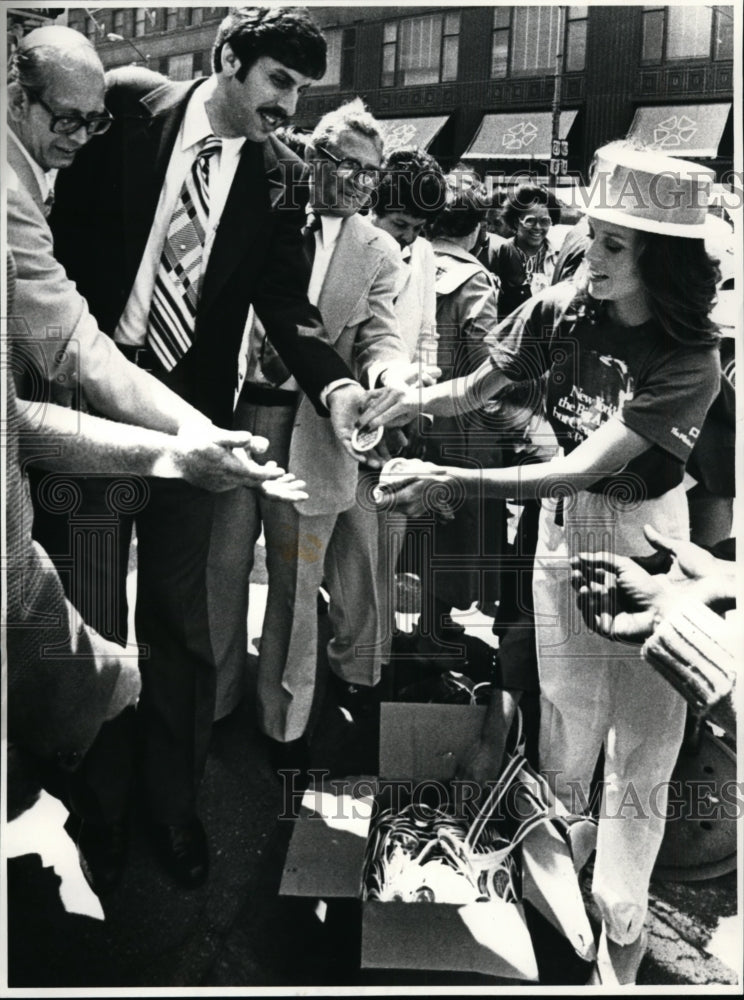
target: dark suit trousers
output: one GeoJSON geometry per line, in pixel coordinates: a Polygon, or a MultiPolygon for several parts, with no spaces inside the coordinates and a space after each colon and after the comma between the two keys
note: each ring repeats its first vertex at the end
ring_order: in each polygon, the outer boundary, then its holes
{"type": "MultiPolygon", "coordinates": [[[[164,823],[184,823],[195,813],[197,794],[206,759],[215,701],[215,669],[209,638],[206,598],[206,570],[214,497],[182,481],[128,477],[61,477],[54,474],[35,478],[35,536],[54,559],[69,595],[89,624],[107,637],[124,645],[127,633],[126,575],[132,527],[137,527],[137,591],[135,626],[143,688],[137,711],[137,730],[144,785],[153,821],[164,823]],[[72,496],[73,500],[62,505],[49,502],[52,495],[72,496]],[[55,486],[64,478],[68,491],[55,486]]],[[[132,733],[124,717],[104,725],[70,791],[71,807],[83,818],[107,822],[122,816],[126,808],[133,760],[132,733]]],[[[137,655],[137,647],[130,643],[123,655],[137,655]]]]}

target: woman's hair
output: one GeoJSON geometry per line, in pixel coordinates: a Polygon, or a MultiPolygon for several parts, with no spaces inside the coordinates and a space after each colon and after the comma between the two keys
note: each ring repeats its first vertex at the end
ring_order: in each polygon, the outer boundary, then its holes
{"type": "Polygon", "coordinates": [[[716,299],[716,288],[720,275],[717,261],[707,253],[704,240],[646,233],[642,233],[643,244],[637,264],[645,289],[652,314],[664,331],[677,342],[689,346],[703,346],[718,342],[718,328],[709,316],[716,299]]]}
{"type": "Polygon", "coordinates": [[[509,191],[504,201],[501,211],[501,218],[505,225],[512,231],[516,231],[519,219],[530,208],[535,204],[546,205],[550,217],[551,223],[555,225],[560,221],[561,210],[559,202],[551,192],[540,185],[524,183],[509,191]]]}
{"type": "MultiPolygon", "coordinates": [[[[710,314],[715,303],[720,273],[717,260],[707,253],[704,240],[638,232],[642,242],[637,265],[652,316],[667,336],[678,343],[691,347],[706,347],[718,342],[719,331],[710,314]]],[[[594,299],[588,292],[588,275],[579,271],[576,278],[577,290],[573,303],[594,322],[606,312],[607,303],[594,299]]]]}
{"type": "Polygon", "coordinates": [[[378,217],[393,212],[403,212],[413,217],[433,222],[443,210],[447,200],[447,186],[444,174],[438,162],[430,154],[415,148],[393,150],[384,159],[380,181],[372,204],[378,217]]]}
{"type": "Polygon", "coordinates": [[[446,206],[433,224],[431,231],[432,238],[437,236],[460,238],[470,234],[486,218],[490,204],[485,189],[478,185],[466,186],[454,182],[454,186],[448,183],[446,206]]]}

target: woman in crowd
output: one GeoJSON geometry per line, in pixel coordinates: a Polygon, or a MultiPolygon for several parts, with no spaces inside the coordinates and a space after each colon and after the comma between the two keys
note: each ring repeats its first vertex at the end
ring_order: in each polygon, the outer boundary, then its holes
{"type": "MultiPolygon", "coordinates": [[[[619,982],[633,982],[645,945],[643,932],[649,880],[664,831],[667,786],[682,742],[686,702],[658,675],[648,670],[636,655],[587,630],[575,608],[570,585],[570,558],[580,552],[602,550],[628,556],[649,552],[642,526],[647,523],[681,539],[689,529],[683,481],[685,464],[719,384],[718,333],[710,318],[718,270],[704,249],[703,229],[712,174],[697,165],[616,143],[598,150],[593,199],[587,211],[590,226],[585,289],[566,283],[546,290],[504,321],[493,339],[493,356],[475,376],[423,390],[421,404],[428,412],[449,413],[476,407],[511,380],[546,376],[546,411],[564,453],[547,464],[484,471],[434,466],[389,484],[405,509],[420,512],[433,485],[455,481],[468,496],[543,498],[533,585],[541,692],[540,764],[566,805],[577,812],[588,800],[589,786],[600,750],[604,748],[604,785],[592,890],[603,920],[603,941],[619,982]]],[[[415,404],[412,395],[399,414],[402,419],[415,404]]],[[[364,417],[374,426],[374,407],[364,417]]]]}
{"type": "Polygon", "coordinates": [[[510,191],[502,206],[502,222],[504,227],[515,235],[496,247],[491,258],[491,269],[501,283],[500,314],[503,318],[520,306],[523,302],[549,285],[556,254],[549,240],[550,227],[560,221],[560,206],[552,193],[537,184],[522,184],[510,191]]]}

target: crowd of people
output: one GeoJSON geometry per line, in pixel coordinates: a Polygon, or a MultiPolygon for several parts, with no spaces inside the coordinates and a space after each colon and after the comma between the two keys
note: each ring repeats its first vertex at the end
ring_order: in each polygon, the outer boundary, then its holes
{"type": "MultiPolygon", "coordinates": [[[[328,612],[331,691],[352,740],[358,719],[375,719],[381,699],[400,695],[396,661],[446,671],[461,630],[451,612],[477,605],[494,616],[500,654],[489,663],[493,699],[462,772],[481,781],[497,780],[508,732],[519,701],[532,728],[534,764],[554,776],[555,795],[567,802],[578,783],[587,793],[601,749],[609,807],[632,785],[642,799],[669,779],[682,741],[688,702],[706,711],[717,699],[674,683],[656,604],[663,589],[634,579],[629,558],[676,547],[690,534],[685,468],[712,405],[723,392],[713,308],[718,272],[703,243],[711,171],[618,142],[597,150],[587,214],[562,247],[550,234],[561,212],[553,193],[532,179],[512,186],[499,201],[468,173],[450,172],[418,148],[387,148],[384,127],[357,98],[324,115],[310,134],[287,127],[302,92],[326,72],[323,34],[302,8],[233,9],[218,29],[209,78],[178,83],[136,66],[104,73],[91,42],[68,27],[37,28],[21,41],[9,62],[7,207],[9,352],[8,629],[11,817],[26,806],[42,783],[62,796],[76,822],[80,865],[96,893],[114,888],[125,865],[129,811],[135,785],[148,805],[154,847],[179,885],[195,888],[209,876],[207,841],[196,807],[213,721],[231,713],[245,694],[249,584],[259,537],[265,538],[268,591],[257,665],[255,719],[275,769],[306,773],[312,758],[312,711],[318,688],[318,615],[328,612]],[[396,578],[421,581],[421,616],[412,636],[396,630],[396,578]],[[137,540],[136,639],[128,634],[127,571],[133,532],[137,540]],[[616,578],[632,592],[641,621],[612,623],[616,578]]],[[[648,885],[665,826],[658,811],[622,822],[599,822],[593,888],[618,981],[632,983],[642,952],[648,885]]],[[[729,608],[732,594],[699,587],[694,596],[717,612],[729,608]]]]}

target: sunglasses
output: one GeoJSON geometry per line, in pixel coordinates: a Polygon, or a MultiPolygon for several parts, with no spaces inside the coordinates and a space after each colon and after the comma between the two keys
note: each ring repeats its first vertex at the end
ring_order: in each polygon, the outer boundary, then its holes
{"type": "Polygon", "coordinates": [[[351,180],[360,190],[367,191],[374,190],[379,183],[380,169],[376,167],[365,166],[355,159],[346,157],[339,158],[322,145],[317,145],[317,151],[335,164],[337,176],[343,180],[351,180]]]}
{"type": "Polygon", "coordinates": [[[114,119],[108,112],[102,113],[93,113],[87,116],[76,114],[57,114],[37,93],[26,90],[31,99],[42,106],[50,116],[49,128],[52,133],[70,135],[84,127],[88,136],[104,134],[110,127],[114,119]]]}
{"type": "Polygon", "coordinates": [[[528,229],[540,228],[541,229],[547,230],[551,227],[552,223],[550,219],[540,218],[530,215],[528,215],[521,218],[519,221],[521,225],[528,229]]]}

